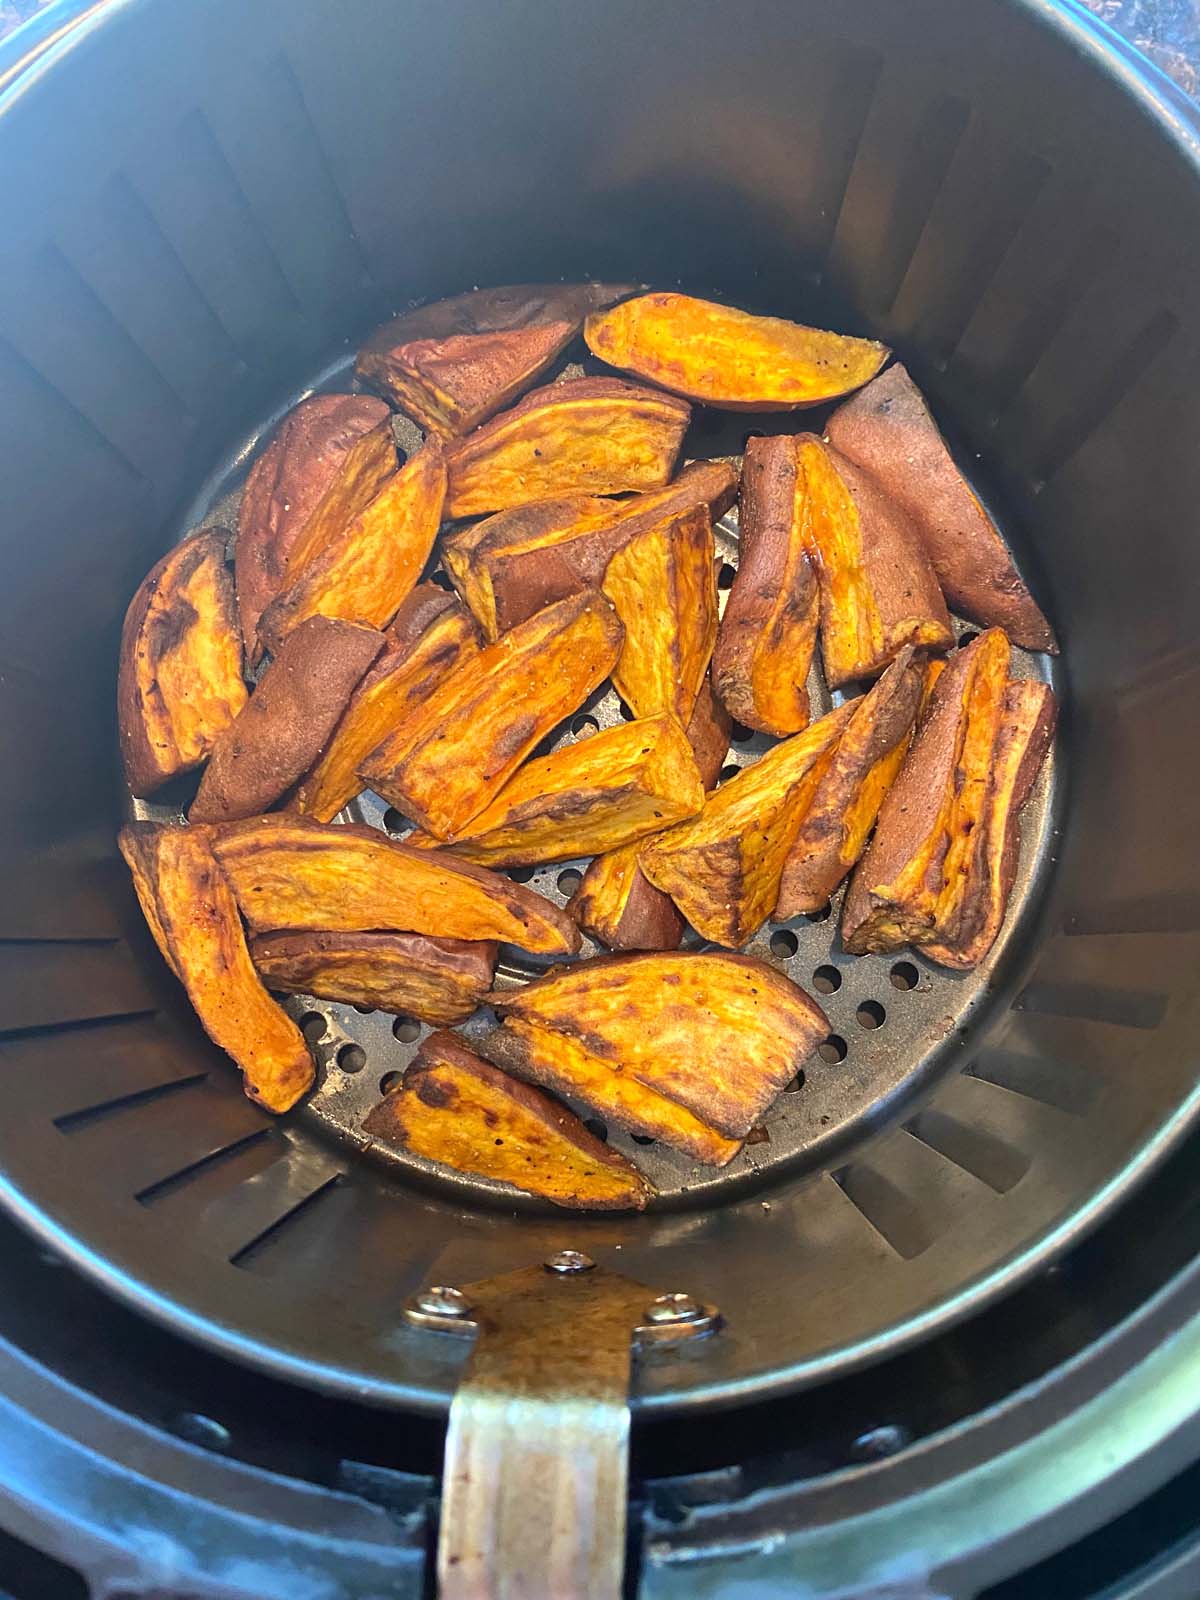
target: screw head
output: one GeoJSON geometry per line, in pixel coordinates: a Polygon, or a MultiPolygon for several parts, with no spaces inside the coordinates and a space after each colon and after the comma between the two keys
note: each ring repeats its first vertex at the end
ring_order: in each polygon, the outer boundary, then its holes
{"type": "Polygon", "coordinates": [[[577,1274],[593,1270],[595,1266],[595,1261],[582,1252],[571,1249],[563,1249],[552,1254],[544,1263],[545,1269],[550,1272],[561,1275],[577,1274]]]}
{"type": "Polygon", "coordinates": [[[685,1293],[672,1293],[658,1296],[646,1310],[646,1320],[650,1323],[661,1325],[688,1322],[698,1319],[702,1314],[700,1306],[691,1296],[685,1293]]]}
{"type": "Polygon", "coordinates": [[[446,1317],[464,1317],[470,1309],[470,1304],[466,1296],[456,1287],[439,1285],[435,1285],[421,1291],[415,1296],[414,1303],[416,1309],[424,1314],[446,1317]]]}

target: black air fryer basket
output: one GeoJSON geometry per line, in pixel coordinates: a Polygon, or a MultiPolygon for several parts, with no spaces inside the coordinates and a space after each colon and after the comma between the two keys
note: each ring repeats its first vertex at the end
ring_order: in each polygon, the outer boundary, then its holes
{"type": "MultiPolygon", "coordinates": [[[[259,0],[254,6],[115,0],[54,14],[0,58],[0,453],[3,469],[0,695],[7,754],[0,777],[1,1202],[39,1242],[118,1299],[126,1341],[243,1376],[244,1392],[316,1408],[340,1401],[342,1424],[376,1407],[394,1441],[448,1408],[464,1346],[404,1320],[407,1300],[427,1284],[473,1284],[574,1248],[658,1291],[683,1290],[723,1311],[726,1327],[703,1343],[653,1350],[637,1363],[631,1404],[647,1425],[694,1412],[670,1434],[680,1451],[733,1461],[772,1409],[795,1479],[848,1462],[808,1449],[839,1403],[882,1457],[910,1438],[868,1426],[883,1389],[867,1365],[946,1385],[926,1350],[959,1350],[962,1411],[974,1415],[1129,1313],[1190,1254],[1190,1176],[1179,1155],[1169,1207],[1130,1197],[1189,1134],[1197,1109],[1198,765],[1200,170],[1195,113],[1065,6],[1046,0],[799,0],[563,6],[259,0]],[[772,1116],[769,1138],[717,1176],[690,1175],[610,1130],[665,1191],[642,1217],[576,1218],[447,1181],[363,1146],[361,1118],[428,1029],[349,1007],[296,1003],[322,1067],[313,1103],[278,1123],[244,1100],[235,1072],[205,1039],[146,936],[113,843],[124,809],[112,722],[116,642],[125,603],[146,570],[189,526],[236,524],[237,493],[258,440],[304,392],[345,386],[361,336],[405,303],[483,285],[580,277],[649,281],[888,341],[921,385],[1060,632],[1063,726],[1033,807],[1007,936],[978,975],[840,951],[834,915],[766,929],[752,947],[819,994],[834,1034],[772,1116]],[[1102,1224],[1125,1241],[1107,1270],[1120,1276],[1064,1334],[1029,1282],[1102,1224]],[[1178,1259],[1145,1237],[1169,1213],[1178,1259]]],[[[689,454],[739,450],[752,420],[699,413],[689,454]]],[[[561,905],[572,885],[557,865],[532,881],[561,905]]],[[[736,522],[718,534],[725,560],[736,564],[736,522]]],[[[611,696],[587,708],[599,723],[619,714],[611,696]]]]}

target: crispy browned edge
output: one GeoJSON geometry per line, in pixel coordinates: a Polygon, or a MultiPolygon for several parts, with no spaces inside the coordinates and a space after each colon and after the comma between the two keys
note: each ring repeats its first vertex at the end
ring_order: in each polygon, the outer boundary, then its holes
{"type": "MultiPolygon", "coordinates": [[[[746,726],[770,733],[787,734],[800,729],[772,727],[758,714],[753,673],[755,653],[765,625],[778,601],[780,584],[794,542],[801,540],[801,530],[795,526],[796,446],[791,435],[755,436],[747,442],[742,469],[739,503],[739,564],[720,625],[713,660],[713,671],[718,696],[734,718],[746,726]]],[[[819,614],[819,585],[807,554],[801,552],[795,585],[772,631],[808,630],[808,655],[796,661],[793,674],[801,701],[808,706],[806,682],[816,639],[819,614]]]]}
{"type": "Polygon", "coordinates": [[[859,703],[838,744],[829,767],[817,787],[806,818],[784,865],[773,921],[783,921],[824,906],[854,863],[843,864],[840,853],[844,818],[874,766],[908,734],[916,718],[923,692],[923,669],[911,647],[905,647],[859,703]]]}
{"type": "MultiPolygon", "coordinates": [[[[678,497],[640,510],[638,504],[640,496],[613,500],[613,521],[573,539],[507,556],[492,572],[498,630],[504,632],[550,604],[601,582],[609,559],[636,535],[694,504],[707,503],[714,523],[732,505],[737,492],[738,473],[729,461],[716,460],[687,464],[665,490],[646,491],[651,497],[677,493],[678,497]]],[[[486,519],[496,524],[494,533],[480,540],[472,559],[487,559],[490,545],[503,537],[503,521],[525,512],[527,508],[518,508],[486,519]]]]}
{"type": "MultiPolygon", "coordinates": [[[[263,833],[269,837],[272,829],[306,832],[313,838],[334,844],[357,838],[406,857],[415,857],[428,866],[428,855],[363,824],[328,824],[291,813],[275,812],[262,817],[245,819],[232,823],[211,825],[215,854],[224,862],[226,844],[232,848],[237,840],[263,833]]],[[[560,907],[502,874],[449,856],[449,852],[438,855],[438,868],[472,881],[509,908],[518,922],[531,914],[551,925],[562,937],[568,954],[577,953],[580,947],[579,929],[560,907]]],[[[279,840],[271,848],[285,848],[279,840]]],[[[260,927],[255,932],[276,931],[260,927]]]]}
{"type": "Polygon", "coordinates": [[[477,1078],[511,1099],[514,1105],[576,1148],[583,1156],[628,1178],[631,1192],[629,1202],[616,1199],[598,1202],[592,1199],[587,1208],[595,1210],[643,1209],[652,1191],[644,1177],[629,1161],[595,1137],[573,1113],[539,1089],[512,1076],[470,1050],[460,1037],[445,1029],[427,1036],[398,1086],[369,1113],[363,1124],[366,1133],[383,1141],[405,1143],[397,1125],[396,1098],[411,1090],[419,1093],[420,1080],[441,1063],[477,1078]]]}
{"type": "Polygon", "coordinates": [[[1002,626],[1014,643],[1032,650],[1056,653],[1059,647],[1049,624],[1018,572],[1002,537],[954,461],[920,391],[902,364],[896,363],[835,410],[827,425],[827,436],[840,453],[874,478],[883,492],[897,501],[915,522],[949,605],[981,626],[1002,626]]]}
{"type": "Polygon", "coordinates": [[[261,814],[281,798],[320,755],[363,675],[386,643],[383,632],[348,621],[314,615],[289,634],[237,718],[215,742],[189,816],[193,822],[214,822],[261,814]]]}
{"type": "Polygon", "coordinates": [[[940,964],[965,971],[977,965],[992,947],[1002,927],[1017,869],[1021,842],[1020,817],[1052,743],[1057,719],[1057,700],[1050,686],[1035,680],[1013,680],[1007,687],[994,760],[998,770],[1004,746],[1019,738],[1022,747],[1009,798],[990,793],[987,813],[970,866],[970,880],[954,942],[922,946],[923,953],[940,964]],[[994,894],[989,866],[999,850],[999,895],[994,894]],[[1038,705],[1031,720],[1022,715],[1022,701],[1036,694],[1038,705]],[[1003,838],[995,840],[997,803],[1003,803],[1003,838]]]}
{"type": "MultiPolygon", "coordinates": [[[[211,555],[216,555],[226,575],[223,624],[240,647],[233,581],[224,565],[227,534],[219,528],[207,528],[192,535],[164,555],[147,574],[129,604],[123,623],[119,653],[117,700],[121,746],[127,779],[133,794],[147,795],[179,773],[203,764],[201,760],[163,775],[150,749],[141,712],[136,677],[135,650],[152,601],[167,570],[190,563],[184,576],[188,576],[211,555]]],[[[179,635],[172,634],[163,641],[167,650],[179,635]]]]}
{"type": "Polygon", "coordinates": [[[955,652],[938,679],[920,721],[914,741],[896,779],[883,803],[872,839],[851,878],[842,909],[841,934],[845,948],[857,954],[856,932],[872,914],[870,886],[892,882],[935,826],[956,754],[958,725],[963,712],[963,694],[983,635],[967,648],[955,652]]]}
{"type": "MultiPolygon", "coordinates": [[[[462,1020],[476,1008],[480,998],[491,987],[498,950],[497,940],[472,941],[389,931],[354,931],[285,930],[252,936],[249,945],[251,957],[268,987],[287,992],[305,993],[336,1001],[355,999],[345,993],[335,993],[337,983],[313,980],[322,962],[331,956],[359,956],[365,960],[382,957],[397,967],[410,968],[415,977],[435,983],[439,980],[468,999],[453,1020],[462,1020]]],[[[420,1014],[410,1003],[409,1011],[420,1014]]]]}
{"type": "Polygon", "coordinates": [[[322,394],[306,398],[283,418],[274,434],[249,471],[240,503],[235,558],[235,580],[242,637],[248,651],[255,651],[259,617],[281,587],[287,560],[307,521],[340,470],[348,452],[362,435],[389,421],[391,413],[385,402],[366,395],[322,394]]]}

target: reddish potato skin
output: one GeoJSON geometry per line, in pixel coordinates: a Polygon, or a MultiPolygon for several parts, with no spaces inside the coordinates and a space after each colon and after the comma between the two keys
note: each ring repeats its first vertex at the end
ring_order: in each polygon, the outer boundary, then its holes
{"type": "Polygon", "coordinates": [[[235,565],[237,599],[243,640],[249,655],[256,653],[258,621],[264,609],[281,589],[289,556],[310,517],[338,473],[350,449],[364,433],[389,422],[388,405],[372,396],[332,394],[314,396],[300,403],[284,419],[248,474],[239,510],[235,565]]]}
{"type": "Polygon", "coordinates": [[[819,616],[819,588],[796,518],[797,457],[793,439],[787,436],[754,437],[747,442],[741,481],[739,520],[739,565],[720,625],[713,664],[717,694],[732,717],[749,727],[781,737],[797,732],[807,724],[810,714],[807,679],[816,639],[819,616]],[[787,698],[783,677],[795,698],[789,712],[783,712],[777,702],[787,698]]]}
{"type": "Polygon", "coordinates": [[[384,635],[374,628],[314,615],[288,636],[238,717],[216,741],[189,816],[193,822],[221,822],[261,814],[278,801],[313,763],[330,738],[354,690],[385,643],[384,635]]]}
{"type": "Polygon", "coordinates": [[[918,530],[950,607],[979,625],[1002,627],[1014,643],[1031,650],[1057,653],[1058,645],[1051,627],[1016,570],[1003,539],[954,462],[918,388],[898,362],[837,409],[827,424],[827,437],[840,453],[863,470],[909,515],[918,530]]]}
{"type": "Polygon", "coordinates": [[[498,947],[495,941],[468,941],[392,932],[286,931],[255,936],[248,947],[263,983],[275,991],[309,994],[337,1002],[367,1006],[442,1026],[469,1018],[491,986],[498,947]]]}

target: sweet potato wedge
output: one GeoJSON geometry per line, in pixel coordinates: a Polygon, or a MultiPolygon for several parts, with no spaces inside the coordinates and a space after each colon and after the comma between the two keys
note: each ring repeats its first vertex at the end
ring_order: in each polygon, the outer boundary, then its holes
{"type": "Polygon", "coordinates": [[[161,828],[156,824],[130,824],[123,827],[118,834],[118,848],[128,867],[142,914],[162,958],[174,975],[179,978],[179,970],[159,912],[157,896],[157,842],[161,828]]]}
{"type": "Polygon", "coordinates": [[[818,404],[847,394],[875,376],[890,352],[880,343],[812,328],[774,317],[763,317],[678,293],[648,293],[587,317],[584,332],[588,346],[599,359],[683,396],[717,408],[742,411],[788,410],[818,404]]]}
{"type": "Polygon", "coordinates": [[[933,960],[953,968],[968,969],[977,965],[993,946],[1004,920],[1017,866],[1020,844],[1019,819],[1052,741],[1056,717],[1056,699],[1050,687],[1038,681],[1013,681],[1006,686],[982,823],[978,828],[958,923],[950,942],[924,944],[924,952],[933,960]]]}
{"type": "Polygon", "coordinates": [[[281,931],[252,938],[249,952],[267,988],[290,993],[301,993],[353,1005],[369,1007],[439,1025],[462,1021],[473,1013],[491,986],[497,952],[496,942],[430,938],[420,935],[390,932],[281,931]]]}
{"type": "MultiPolygon", "coordinates": [[[[686,924],[670,897],[647,881],[637,861],[644,841],[638,840],[594,857],[566,908],[582,929],[607,947],[617,951],[668,951],[678,948],[686,924]]],[[[730,743],[731,720],[712,692],[711,675],[705,675],[686,731],[704,791],[714,788],[730,743]]]]}
{"type": "Polygon", "coordinates": [[[623,499],[574,495],[513,508],[457,530],[444,543],[443,560],[455,587],[490,640],[552,603],[601,582],[611,557],[636,535],[673,514],[704,504],[715,522],[732,504],[737,491],[737,474],[730,462],[717,460],[686,465],[668,487],[623,499]]]}
{"type": "Polygon", "coordinates": [[[330,394],[309,397],[290,411],[249,471],[239,509],[235,562],[237,600],[243,640],[248,656],[255,657],[260,614],[280,590],[290,554],[312,518],[322,527],[351,520],[370,501],[397,464],[389,410],[383,402],[370,396],[330,394]]]}
{"type": "Polygon", "coordinates": [[[431,583],[419,585],[406,599],[385,636],[385,647],[357,688],[320,758],[298,786],[289,808],[323,822],[332,820],[364,787],[357,768],[393,729],[408,725],[440,683],[462,662],[478,653],[478,637],[474,624],[455,597],[431,583]]]}
{"type": "Polygon", "coordinates": [[[945,603],[917,531],[906,514],[889,502],[868,476],[813,435],[797,436],[799,466],[803,476],[803,525],[809,554],[818,574],[820,590],[820,634],[825,675],[830,688],[877,675],[905,645],[935,649],[948,648],[954,640],[945,603]]]}
{"type": "Polygon", "coordinates": [[[625,631],[621,653],[612,674],[614,687],[639,719],[671,712],[683,726],[688,722],[713,652],[718,618],[713,533],[707,506],[695,506],[635,535],[610,561],[601,588],[613,605],[625,631]]]}
{"type": "Polygon", "coordinates": [[[264,612],[259,623],[260,641],[275,654],[286,635],[313,613],[386,627],[415,585],[427,561],[440,524],[446,488],[446,469],[440,444],[430,440],[397,472],[393,474],[359,515],[335,528],[323,542],[313,545],[306,534],[289,561],[284,588],[264,612]]]}
{"type": "Polygon", "coordinates": [[[957,612],[981,625],[1003,627],[1012,642],[1031,650],[1057,652],[1054,632],[1020,577],[1000,533],[953,460],[921,394],[902,365],[896,363],[838,409],[828,421],[827,435],[840,454],[860,467],[909,516],[920,535],[947,601],[957,612]]]}
{"type": "Polygon", "coordinates": [[[386,641],[379,630],[336,619],[313,615],[289,634],[235,721],[217,738],[189,814],[193,822],[225,821],[264,813],[288,791],[324,748],[356,687],[386,641]]]}
{"type": "Polygon", "coordinates": [[[523,1018],[514,1017],[482,1040],[479,1047],[485,1055],[512,1076],[568,1097],[608,1122],[641,1137],[657,1140],[703,1164],[725,1166],[741,1149],[742,1141],[724,1136],[682,1105],[618,1070],[606,1059],[594,1054],[576,1038],[523,1018]]]}
{"type": "Polygon", "coordinates": [[[407,310],[378,328],[361,349],[355,368],[358,377],[405,409],[403,362],[397,375],[394,356],[415,342],[444,341],[463,336],[497,335],[566,323],[573,335],[581,329],[585,316],[637,291],[637,285],[586,282],[573,284],[528,284],[476,290],[407,310]]]}
{"type": "Polygon", "coordinates": [[[819,588],[807,550],[803,521],[805,497],[794,436],[753,437],[746,445],[740,490],[738,567],[720,624],[713,661],[713,675],[717,693],[730,714],[745,726],[782,737],[800,731],[810,719],[807,679],[816,640],[819,616],[819,588]]]}
{"type": "Polygon", "coordinates": [[[176,828],[136,822],[122,831],[122,850],[127,859],[136,854],[152,888],[155,911],[152,930],[170,953],[170,961],[208,1035],[242,1068],[246,1095],[277,1114],[287,1110],[310,1089],[316,1073],[301,1030],[271,998],[257,976],[248,951],[233,891],[214,855],[207,827],[176,828]]]}
{"type": "Polygon", "coordinates": [[[805,730],[777,746],[712,793],[700,815],[651,839],[639,853],[639,864],[650,883],[669,895],[701,937],[736,948],[746,943],[766,920],[777,900],[783,866],[812,797],[853,710],[849,705],[836,709],[805,730]]]}
{"type": "Polygon", "coordinates": [[[374,1137],[460,1172],[491,1178],[573,1210],[642,1210],[651,1191],[644,1179],[626,1159],[593,1136],[575,1115],[536,1089],[515,1080],[474,1054],[451,1032],[438,1032],[426,1039],[401,1082],[366,1118],[363,1129],[374,1137]]]}
{"type": "Polygon", "coordinates": [[[286,930],[357,931],[405,931],[443,938],[509,942],[534,953],[573,954],[580,948],[579,930],[561,910],[536,894],[498,874],[439,853],[411,849],[373,829],[357,825],[328,825],[287,813],[213,826],[213,845],[252,933],[286,930]]]}
{"type": "Polygon", "coordinates": [[[127,610],[121,637],[118,682],[118,717],[123,758],[129,786],[136,795],[149,795],[170,779],[203,764],[218,737],[233,721],[247,701],[231,577],[225,564],[225,536],[218,530],[204,530],[187,538],[159,561],[143,581],[127,610]]]}
{"type": "Polygon", "coordinates": [[[823,907],[842,880],[860,858],[884,798],[900,768],[910,742],[923,691],[923,668],[913,661],[912,647],[906,647],[866,695],[852,703],[852,712],[828,768],[816,788],[784,866],[774,917],[779,922],[823,907]]]}
{"type": "Polygon", "coordinates": [[[452,518],[475,516],[542,499],[580,493],[600,495],[659,488],[671,479],[690,417],[687,404],[666,394],[614,378],[577,378],[539,388],[477,430],[447,447],[446,460],[449,476],[445,515],[452,518]]]}
{"type": "Polygon", "coordinates": [[[853,875],[843,908],[842,940],[848,952],[889,951],[908,943],[943,942],[957,927],[975,847],[974,833],[982,823],[1007,682],[1010,652],[1004,631],[993,628],[955,656],[942,673],[900,773],[883,801],[874,837],[853,875]]]}
{"type": "Polygon", "coordinates": [[[673,715],[667,714],[620,724],[522,766],[483,811],[452,840],[454,856],[488,866],[511,867],[596,854],[641,838],[701,810],[704,792],[689,741],[673,715]]]}
{"type": "Polygon", "coordinates": [[[528,753],[558,722],[575,710],[610,672],[619,652],[622,629],[610,604],[595,591],[582,593],[545,609],[459,666],[436,689],[417,716],[382,743],[359,770],[366,783],[417,824],[442,840],[454,839],[491,802],[528,753]]]}
{"type": "Polygon", "coordinates": [[[729,1138],[743,1139],[828,1030],[828,1022],[815,1002],[773,966],[756,958],[717,952],[613,956],[560,967],[520,988],[494,993],[491,1002],[500,1016],[532,1022],[574,1039],[616,1071],[677,1103],[729,1138]]]}

